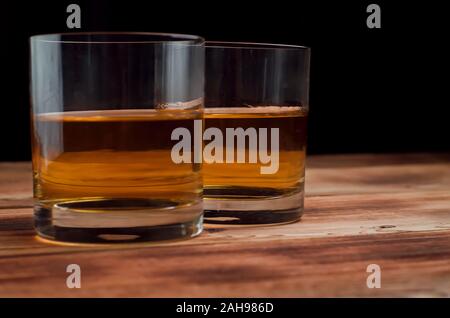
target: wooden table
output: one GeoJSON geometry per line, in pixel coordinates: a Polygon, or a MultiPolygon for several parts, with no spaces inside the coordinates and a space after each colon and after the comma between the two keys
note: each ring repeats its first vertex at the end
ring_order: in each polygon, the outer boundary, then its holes
{"type": "Polygon", "coordinates": [[[29,163],[0,163],[0,296],[53,296],[74,297],[81,296],[230,297],[369,296],[450,296],[450,154],[410,154],[405,155],[357,155],[313,156],[308,159],[306,211],[301,222],[289,225],[256,227],[208,226],[200,237],[182,242],[149,246],[140,245],[109,247],[60,246],[41,242],[36,239],[32,226],[31,172],[29,163]],[[72,263],[80,264],[82,272],[80,289],[66,288],[66,266],[72,263]],[[369,264],[378,264],[381,268],[381,289],[369,289],[366,284],[367,275],[366,269],[369,264]]]}

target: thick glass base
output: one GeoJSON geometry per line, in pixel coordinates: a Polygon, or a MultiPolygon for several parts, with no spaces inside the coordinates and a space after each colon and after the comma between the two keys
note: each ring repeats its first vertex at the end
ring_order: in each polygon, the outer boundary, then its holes
{"type": "Polygon", "coordinates": [[[213,187],[204,189],[204,216],[205,223],[246,225],[257,224],[268,224],[291,223],[299,220],[303,213],[303,201],[304,193],[301,191],[286,193],[275,189],[234,187],[224,188],[213,187]]]}
{"type": "Polygon", "coordinates": [[[50,240],[71,243],[115,243],[152,242],[184,239],[194,237],[201,233],[203,220],[202,206],[201,202],[182,204],[167,200],[127,199],[92,199],[78,201],[60,202],[48,208],[43,204],[35,205],[35,227],[39,236],[50,240]]]}

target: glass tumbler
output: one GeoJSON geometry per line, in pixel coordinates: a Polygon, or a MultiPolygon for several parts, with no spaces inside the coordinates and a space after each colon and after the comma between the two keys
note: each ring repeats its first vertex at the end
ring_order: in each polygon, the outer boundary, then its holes
{"type": "MultiPolygon", "coordinates": [[[[195,120],[201,120],[203,115],[204,69],[204,41],[201,37],[186,35],[143,33],[70,33],[31,36],[31,98],[32,156],[35,204],[34,208],[35,228],[41,237],[55,241],[86,243],[105,242],[109,243],[169,240],[196,236],[202,231],[202,191],[201,164],[194,162],[175,163],[170,154],[176,141],[171,139],[173,130],[181,128],[193,133],[195,120]]],[[[196,156],[193,146],[188,156],[196,156]]]]}
{"type": "Polygon", "coordinates": [[[228,224],[263,224],[292,222],[298,220],[303,212],[307,115],[308,109],[310,49],[305,47],[288,45],[249,43],[206,42],[205,53],[205,121],[203,165],[205,222],[228,224]]]}

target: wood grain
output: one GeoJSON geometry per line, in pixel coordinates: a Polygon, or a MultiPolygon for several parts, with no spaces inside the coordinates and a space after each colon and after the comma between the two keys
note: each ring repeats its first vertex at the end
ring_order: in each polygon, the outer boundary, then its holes
{"type": "Polygon", "coordinates": [[[309,157],[307,169],[306,210],[301,222],[280,226],[229,226],[207,225],[203,234],[195,239],[174,243],[109,246],[85,246],[49,244],[36,238],[32,226],[31,172],[29,163],[0,163],[0,297],[79,297],[103,297],[107,296],[140,297],[304,297],[352,296],[363,297],[450,297],[450,156],[446,154],[410,154],[405,155],[346,155],[309,157]],[[65,284],[67,264],[78,263],[82,269],[82,289],[68,289],[65,284]],[[380,265],[382,270],[382,289],[369,289],[366,285],[366,266],[372,263],[380,265]]]}

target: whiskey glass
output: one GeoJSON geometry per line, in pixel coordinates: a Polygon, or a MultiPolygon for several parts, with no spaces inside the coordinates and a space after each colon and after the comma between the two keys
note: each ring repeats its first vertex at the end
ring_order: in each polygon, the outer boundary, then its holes
{"type": "MultiPolygon", "coordinates": [[[[204,83],[204,41],[201,37],[188,35],[147,33],[81,33],[36,35],[30,38],[31,56],[31,114],[35,228],[40,237],[62,242],[95,243],[143,242],[180,239],[196,236],[202,231],[202,191],[201,164],[193,162],[174,163],[171,157],[171,150],[176,141],[171,139],[172,130],[180,127],[190,132],[194,130],[194,121],[202,119],[204,83]]],[[[194,156],[196,151],[193,147],[189,156],[194,156]]]]}
{"type": "Polygon", "coordinates": [[[205,46],[205,144],[203,162],[205,222],[227,224],[265,224],[294,222],[299,219],[303,212],[306,144],[306,131],[308,108],[310,53],[310,48],[299,46],[256,43],[207,42],[205,46]]]}

